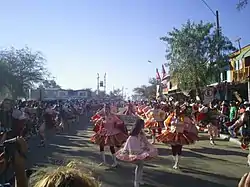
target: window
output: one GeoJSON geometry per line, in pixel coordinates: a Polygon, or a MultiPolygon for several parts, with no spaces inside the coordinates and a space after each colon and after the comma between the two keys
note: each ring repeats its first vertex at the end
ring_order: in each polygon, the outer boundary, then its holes
{"type": "Polygon", "coordinates": [[[238,59],[235,63],[235,70],[239,70],[239,62],[238,59]]]}
{"type": "Polygon", "coordinates": [[[227,81],[227,71],[223,70],[225,71],[221,72],[221,81],[227,81]]]}
{"type": "Polygon", "coordinates": [[[82,92],[78,92],[78,96],[83,97],[87,97],[87,95],[86,91],[80,91],[82,92]]]}

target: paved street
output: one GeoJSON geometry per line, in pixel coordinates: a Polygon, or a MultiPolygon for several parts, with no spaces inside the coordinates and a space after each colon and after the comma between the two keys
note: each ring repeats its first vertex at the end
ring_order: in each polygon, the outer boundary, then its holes
{"type": "MultiPolygon", "coordinates": [[[[159,148],[160,157],[146,164],[144,175],[145,181],[149,184],[144,186],[167,187],[181,187],[185,186],[192,187],[236,187],[240,177],[245,173],[249,171],[249,169],[246,165],[246,158],[247,152],[242,151],[238,146],[231,143],[220,140],[218,140],[216,146],[210,146],[206,137],[202,134],[202,139],[195,145],[185,147],[180,165],[181,167],[180,171],[176,171],[172,169],[172,161],[170,147],[160,144],[156,146],[159,148]]],[[[31,151],[29,154],[30,166],[59,165],[70,160],[77,160],[82,162],[85,166],[95,173],[98,178],[102,181],[104,187],[128,187],[132,186],[134,171],[134,165],[126,163],[120,163],[120,166],[116,169],[111,169],[103,167],[99,167],[98,164],[100,161],[98,146],[91,144],[89,138],[92,133],[90,124],[86,117],[81,117],[81,124],[73,126],[69,133],[58,135],[48,137],[49,145],[45,148],[37,148],[38,141],[36,137],[30,142],[31,151]]],[[[111,164],[111,158],[109,155],[108,160],[111,164]]],[[[110,155],[109,150],[105,152],[110,155]]]]}

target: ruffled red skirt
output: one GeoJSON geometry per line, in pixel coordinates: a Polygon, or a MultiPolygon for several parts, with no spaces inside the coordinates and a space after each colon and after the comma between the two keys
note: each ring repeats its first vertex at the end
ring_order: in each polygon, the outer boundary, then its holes
{"type": "Polygon", "coordinates": [[[126,141],[128,137],[128,135],[122,132],[114,135],[108,135],[110,136],[105,135],[101,135],[100,133],[97,133],[91,137],[91,142],[92,142],[99,145],[110,146],[121,146],[125,141],[126,143],[126,141]]]}
{"type": "Polygon", "coordinates": [[[147,122],[146,120],[145,127],[146,128],[151,129],[158,128],[162,128],[163,126],[163,122],[159,122],[153,121],[148,120],[147,122]]]}
{"type": "Polygon", "coordinates": [[[189,132],[185,131],[182,133],[180,133],[167,131],[157,137],[157,139],[158,141],[166,144],[177,145],[187,145],[192,144],[199,140],[198,136],[194,133],[189,132]]]}

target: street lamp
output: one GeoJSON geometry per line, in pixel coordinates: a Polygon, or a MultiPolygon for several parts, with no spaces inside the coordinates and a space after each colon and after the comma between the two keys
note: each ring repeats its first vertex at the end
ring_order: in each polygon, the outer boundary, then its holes
{"type": "MultiPolygon", "coordinates": [[[[159,95],[161,98],[162,94],[162,91],[161,78],[158,71],[158,68],[156,68],[156,70],[157,76],[156,74],[157,78],[156,76],[157,81],[156,90],[155,96],[156,94],[156,99],[159,95]]],[[[152,64],[152,61],[148,60],[148,63],[152,64]]]]}

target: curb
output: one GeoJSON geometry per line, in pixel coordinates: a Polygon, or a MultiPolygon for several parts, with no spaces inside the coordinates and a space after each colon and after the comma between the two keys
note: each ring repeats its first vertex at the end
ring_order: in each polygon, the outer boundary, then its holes
{"type": "Polygon", "coordinates": [[[230,137],[230,135],[222,134],[221,133],[219,138],[224,140],[228,140],[228,141],[238,145],[241,145],[241,143],[239,139],[230,137]]]}
{"type": "MultiPolygon", "coordinates": [[[[224,134],[220,134],[220,135],[219,139],[226,140],[235,144],[240,145],[241,145],[241,143],[239,139],[230,137],[230,135],[224,134]]],[[[205,128],[201,128],[197,126],[198,131],[201,133],[206,133],[209,131],[205,128]]]]}

